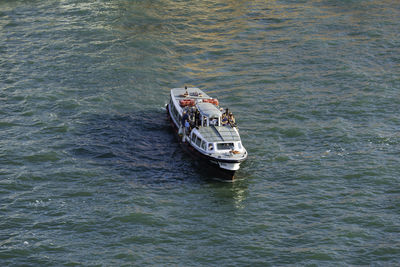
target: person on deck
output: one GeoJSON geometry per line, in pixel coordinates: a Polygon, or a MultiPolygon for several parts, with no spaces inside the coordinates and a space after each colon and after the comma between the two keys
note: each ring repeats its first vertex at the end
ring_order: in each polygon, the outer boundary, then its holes
{"type": "Polygon", "coordinates": [[[187,97],[189,94],[187,90],[187,86],[185,86],[185,93],[182,95],[185,97],[187,97]]]}
{"type": "Polygon", "coordinates": [[[235,119],[232,113],[229,113],[228,119],[229,123],[232,127],[236,127],[235,119]]]}
{"type": "Polygon", "coordinates": [[[181,121],[182,136],[182,140],[184,143],[185,138],[184,138],[187,133],[186,129],[185,125],[186,127],[186,122],[188,122],[189,117],[186,111],[183,111],[183,115],[181,121]]]}
{"type": "Polygon", "coordinates": [[[222,115],[222,121],[221,119],[222,126],[226,126],[227,125],[229,121],[227,116],[224,115],[225,113],[222,115]]]}
{"type": "Polygon", "coordinates": [[[183,114],[181,122],[181,125],[184,126],[185,125],[185,121],[189,119],[189,116],[185,110],[183,113],[183,114]]]}
{"type": "Polygon", "coordinates": [[[185,134],[189,135],[190,133],[190,124],[188,120],[186,120],[184,125],[185,127],[185,134]]]}
{"type": "Polygon", "coordinates": [[[200,124],[200,114],[199,110],[196,109],[195,116],[195,125],[197,128],[200,124]]]}
{"type": "Polygon", "coordinates": [[[232,113],[229,113],[228,119],[230,123],[235,123],[235,119],[232,113]]]}

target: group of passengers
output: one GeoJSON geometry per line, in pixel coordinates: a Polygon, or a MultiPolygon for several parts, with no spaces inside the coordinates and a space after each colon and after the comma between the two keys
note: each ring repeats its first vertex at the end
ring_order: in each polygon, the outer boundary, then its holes
{"type": "Polygon", "coordinates": [[[183,112],[182,120],[181,122],[184,127],[185,132],[188,136],[189,134],[193,128],[200,126],[201,123],[200,118],[200,114],[199,110],[193,107],[189,107],[191,108],[185,108],[185,110],[183,112]]]}
{"type": "MultiPolygon", "coordinates": [[[[221,116],[222,121],[221,121],[223,126],[230,125],[233,127],[236,127],[235,119],[231,111],[230,113],[227,107],[224,113],[222,113],[222,118],[221,116]]],[[[221,111],[223,110],[221,107],[221,111]]]]}

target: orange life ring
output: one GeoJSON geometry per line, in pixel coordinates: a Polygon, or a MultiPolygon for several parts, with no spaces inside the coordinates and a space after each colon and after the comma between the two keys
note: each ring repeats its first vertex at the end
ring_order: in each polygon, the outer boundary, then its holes
{"type": "Polygon", "coordinates": [[[217,106],[219,105],[219,101],[216,99],[203,99],[203,102],[209,103],[213,104],[217,106]]]}
{"type": "Polygon", "coordinates": [[[179,103],[181,107],[190,106],[194,106],[195,104],[195,100],[191,99],[183,99],[179,101],[179,103]]]}

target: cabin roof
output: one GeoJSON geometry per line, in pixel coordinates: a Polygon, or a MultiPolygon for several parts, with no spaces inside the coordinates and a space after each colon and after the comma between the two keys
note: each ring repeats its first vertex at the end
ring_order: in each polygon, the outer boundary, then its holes
{"type": "Polygon", "coordinates": [[[215,117],[219,118],[222,114],[220,110],[213,104],[204,102],[200,102],[202,103],[197,103],[197,106],[201,114],[205,116],[210,118],[215,117]]]}
{"type": "Polygon", "coordinates": [[[240,137],[236,131],[230,126],[211,126],[209,127],[200,127],[198,130],[199,132],[202,136],[207,142],[227,142],[240,141],[240,137]]]}

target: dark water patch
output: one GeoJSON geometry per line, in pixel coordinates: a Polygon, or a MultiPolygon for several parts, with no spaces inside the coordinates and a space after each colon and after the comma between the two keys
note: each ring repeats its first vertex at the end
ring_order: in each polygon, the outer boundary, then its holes
{"type": "Polygon", "coordinates": [[[8,230],[11,228],[15,229],[16,228],[20,228],[22,229],[31,223],[32,223],[32,219],[30,218],[25,218],[25,216],[21,215],[14,215],[8,217],[7,220],[0,223],[0,228],[2,231],[7,230],[8,230]]]}
{"type": "Polygon", "coordinates": [[[136,224],[142,225],[153,226],[161,227],[167,225],[159,219],[155,218],[153,215],[149,214],[134,212],[136,213],[131,213],[127,215],[121,217],[115,217],[111,219],[111,223],[113,221],[118,221],[123,223],[136,224]]]}
{"type": "Polygon", "coordinates": [[[19,124],[11,122],[0,122],[0,127],[3,128],[7,128],[15,126],[19,126],[19,124]]]}
{"type": "Polygon", "coordinates": [[[146,112],[112,115],[91,115],[78,132],[79,138],[74,146],[70,151],[76,156],[81,157],[89,157],[95,165],[107,166],[119,173],[145,183],[167,184],[177,178],[179,182],[185,177],[191,177],[197,171],[191,167],[192,160],[186,156],[176,140],[168,121],[165,113],[157,110],[150,110],[146,112]]]}
{"type": "Polygon", "coordinates": [[[12,192],[17,191],[15,192],[24,191],[28,191],[32,189],[33,187],[34,186],[21,182],[21,183],[13,179],[8,179],[10,180],[1,180],[2,189],[12,192]]]}
{"type": "Polygon", "coordinates": [[[97,155],[96,158],[100,158],[104,159],[108,158],[112,158],[116,157],[116,155],[112,153],[108,152],[109,153],[100,154],[102,155],[97,155]]]}
{"type": "Polygon", "coordinates": [[[25,160],[28,162],[34,163],[47,162],[55,162],[59,160],[59,158],[56,152],[43,152],[45,153],[40,153],[34,154],[27,156],[24,157],[24,161],[25,160]]]}
{"type": "Polygon", "coordinates": [[[54,126],[46,127],[42,128],[41,131],[42,134],[51,134],[64,133],[68,132],[68,125],[65,125],[63,122],[62,124],[54,126]]]}
{"type": "Polygon", "coordinates": [[[299,129],[297,128],[293,128],[291,129],[281,129],[283,130],[279,131],[287,137],[292,138],[302,136],[305,134],[299,129]]]}

